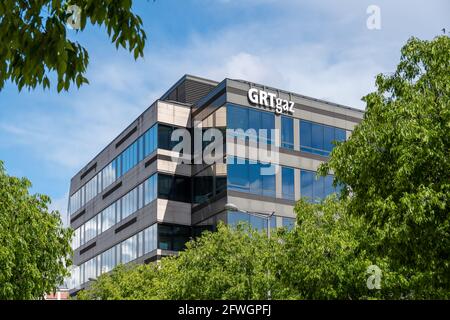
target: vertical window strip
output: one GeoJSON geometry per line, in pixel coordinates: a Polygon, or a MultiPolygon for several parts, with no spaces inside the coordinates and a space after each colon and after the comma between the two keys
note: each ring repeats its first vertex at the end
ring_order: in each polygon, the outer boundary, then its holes
{"type": "Polygon", "coordinates": [[[73,214],[104,190],[113,183],[121,176],[130,170],[134,167],[147,156],[153,152],[157,147],[157,124],[155,124],[136,140],[125,150],[112,161],[95,176],[70,197],[69,202],[69,213],[73,214]]]}
{"type": "Polygon", "coordinates": [[[78,248],[107,230],[150,203],[157,198],[157,173],[155,173],[142,183],[118,200],[76,229],[74,237],[72,241],[72,249],[74,250],[78,248]]]}
{"type": "Polygon", "coordinates": [[[74,266],[71,273],[71,282],[72,288],[78,287],[82,284],[96,278],[102,274],[111,271],[114,267],[120,263],[128,263],[156,249],[157,246],[156,237],[158,225],[156,223],[116,245],[108,249],[79,266],[74,266]]]}
{"type": "Polygon", "coordinates": [[[300,150],[302,151],[320,155],[324,156],[328,156],[334,147],[333,142],[341,142],[346,140],[346,130],[339,128],[316,123],[304,120],[300,120],[300,150]]]}

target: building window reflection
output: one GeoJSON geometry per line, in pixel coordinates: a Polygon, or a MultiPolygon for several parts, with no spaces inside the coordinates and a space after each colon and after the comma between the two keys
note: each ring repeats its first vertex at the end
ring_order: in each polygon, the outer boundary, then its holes
{"type": "Polygon", "coordinates": [[[304,120],[300,120],[300,150],[302,151],[320,155],[323,156],[328,156],[334,147],[333,143],[334,141],[341,142],[346,140],[346,130],[334,127],[324,125],[304,120]]]}

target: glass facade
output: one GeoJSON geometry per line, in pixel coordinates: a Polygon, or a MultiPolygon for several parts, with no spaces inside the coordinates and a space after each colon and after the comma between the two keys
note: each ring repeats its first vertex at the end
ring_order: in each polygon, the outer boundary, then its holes
{"type": "Polygon", "coordinates": [[[186,243],[190,240],[191,236],[191,229],[189,226],[173,225],[160,224],[158,227],[158,247],[159,249],[176,251],[180,251],[184,249],[186,243]]]}
{"type": "Polygon", "coordinates": [[[333,141],[346,141],[346,130],[334,127],[324,125],[304,120],[300,120],[300,150],[302,151],[320,155],[324,156],[328,156],[332,150],[334,146],[333,141]]]}
{"type": "Polygon", "coordinates": [[[158,125],[155,124],[135,141],[109,164],[104,168],[95,176],[70,197],[69,204],[69,214],[73,214],[83,206],[115,181],[121,176],[137,165],[137,163],[152,153],[157,147],[157,141],[158,125]]]}
{"type": "Polygon", "coordinates": [[[195,176],[193,178],[193,202],[197,204],[202,203],[206,201],[213,196],[214,192],[214,177],[213,166],[209,166],[209,167],[203,170],[195,176]]]}
{"type": "Polygon", "coordinates": [[[294,149],[294,132],[293,121],[294,121],[292,117],[281,116],[281,147],[284,148],[290,149],[294,149]]]}
{"type": "Polygon", "coordinates": [[[121,221],[138,210],[143,206],[147,205],[157,198],[156,189],[157,191],[157,174],[154,174],[145,181],[92,218],[75,230],[74,240],[72,242],[72,249],[74,250],[83,245],[121,221]]]}
{"type": "Polygon", "coordinates": [[[175,146],[180,142],[178,141],[172,141],[171,136],[174,130],[178,129],[178,127],[172,126],[165,124],[159,124],[158,127],[158,148],[164,149],[167,150],[172,150],[174,146],[175,146]]]}
{"type": "Polygon", "coordinates": [[[271,167],[271,164],[262,164],[258,162],[250,161],[247,159],[240,159],[234,158],[231,162],[227,164],[228,176],[228,189],[238,191],[246,192],[266,196],[275,197],[275,169],[272,170],[274,174],[266,175],[261,175],[261,169],[271,167]]]}
{"type": "MultiPolygon", "coordinates": [[[[227,129],[234,129],[232,130],[242,129],[244,132],[250,129],[256,130],[253,133],[248,135],[249,139],[260,142],[270,144],[274,143],[271,130],[275,129],[275,117],[274,113],[261,111],[251,108],[242,107],[230,104],[227,107],[227,129]],[[263,129],[261,132],[258,130],[263,129]]],[[[245,138],[237,134],[235,136],[242,139],[245,138]]]]}
{"type": "Polygon", "coordinates": [[[133,214],[143,207],[147,205],[157,198],[166,199],[175,201],[190,202],[191,193],[190,192],[190,177],[175,176],[160,174],[153,174],[153,175],[88,221],[75,230],[75,235],[72,244],[72,249],[76,249],[115,225],[124,219],[133,214]]]}
{"type": "MultiPolygon", "coordinates": [[[[227,217],[227,223],[232,226],[236,226],[240,223],[247,223],[253,228],[259,231],[267,231],[268,219],[263,217],[256,216],[245,212],[241,212],[237,211],[238,212],[228,212],[227,217]]],[[[272,228],[282,227],[277,225],[277,218],[274,214],[270,219],[270,226],[271,230],[272,228]]]]}
{"type": "Polygon", "coordinates": [[[122,169],[121,175],[124,175],[138,163],[138,144],[139,138],[138,141],[136,141],[121,153],[122,169]]]}
{"type": "Polygon", "coordinates": [[[125,219],[127,217],[136,211],[138,206],[137,188],[135,188],[124,196],[122,197],[121,202],[121,220],[125,219]]]}
{"type": "Polygon", "coordinates": [[[117,219],[116,218],[116,203],[114,203],[105,209],[99,214],[100,216],[101,232],[103,232],[107,230],[116,224],[117,219]]]}
{"type": "Polygon", "coordinates": [[[162,174],[158,174],[158,198],[176,201],[185,202],[191,202],[191,180],[189,177],[179,176],[175,176],[162,174]]]}
{"type": "Polygon", "coordinates": [[[332,193],[340,193],[340,187],[333,187],[333,176],[331,175],[317,177],[316,172],[304,170],[301,170],[300,186],[301,192],[301,196],[309,199],[307,200],[314,202],[318,202],[322,200],[332,193]]]}
{"type": "Polygon", "coordinates": [[[295,224],[295,218],[283,217],[282,218],[282,227],[289,229],[287,230],[292,230],[294,228],[295,224]]]}
{"type": "Polygon", "coordinates": [[[295,198],[295,189],[294,185],[295,181],[294,174],[294,169],[289,167],[282,167],[282,198],[290,200],[294,200],[295,198]]]}
{"type": "Polygon", "coordinates": [[[71,273],[71,287],[75,288],[88,281],[96,278],[100,275],[111,270],[120,263],[123,264],[134,260],[139,257],[156,249],[157,247],[157,224],[154,224],[135,235],[112,247],[100,254],[87,261],[79,266],[74,267],[71,273]]]}

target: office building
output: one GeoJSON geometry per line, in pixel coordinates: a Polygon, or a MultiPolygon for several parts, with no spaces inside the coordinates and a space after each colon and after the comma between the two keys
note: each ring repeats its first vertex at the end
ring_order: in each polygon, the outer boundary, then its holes
{"type": "Polygon", "coordinates": [[[185,75],[147,109],[80,171],[71,179],[69,207],[70,225],[76,231],[73,243],[75,265],[70,286],[72,294],[103,273],[110,271],[117,264],[130,262],[147,263],[182,250],[186,241],[206,230],[213,230],[220,220],[230,225],[244,220],[260,230],[267,228],[269,220],[248,213],[274,214],[270,219],[271,227],[292,227],[295,221],[293,210],[295,201],[304,196],[314,202],[339,189],[332,185],[333,176],[316,178],[315,173],[319,165],[326,160],[336,141],[343,141],[348,138],[354,126],[361,121],[364,113],[360,110],[241,80],[226,79],[221,82],[185,75]],[[223,148],[223,155],[216,150],[209,153],[218,159],[213,162],[205,158],[209,145],[208,140],[223,148]],[[182,153],[175,148],[181,141],[186,143],[182,153]],[[226,210],[226,204],[232,203],[239,211],[226,210]],[[264,154],[270,154],[271,164],[263,159],[264,154]],[[173,136],[182,136],[174,141],[173,136]],[[263,153],[268,148],[273,151],[263,153]]]}

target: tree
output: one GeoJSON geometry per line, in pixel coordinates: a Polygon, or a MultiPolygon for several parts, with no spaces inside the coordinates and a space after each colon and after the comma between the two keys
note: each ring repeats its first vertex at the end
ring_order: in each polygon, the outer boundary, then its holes
{"type": "Polygon", "coordinates": [[[363,218],[367,226],[367,237],[373,242],[371,256],[386,259],[392,271],[398,276],[390,285],[392,297],[403,298],[450,298],[450,81],[450,37],[440,36],[430,41],[411,38],[401,50],[401,59],[395,73],[391,75],[378,75],[376,81],[377,90],[364,97],[367,107],[363,121],[356,127],[348,141],[340,144],[333,150],[329,162],[320,167],[322,175],[333,170],[336,182],[347,185],[342,199],[347,199],[349,214],[363,218]]]}
{"type": "Polygon", "coordinates": [[[160,292],[156,286],[156,278],[159,274],[158,264],[153,263],[140,265],[135,264],[121,265],[116,266],[110,273],[101,275],[91,286],[89,289],[79,291],[77,295],[77,300],[127,300],[160,299],[160,292]]]}
{"type": "Polygon", "coordinates": [[[119,265],[111,273],[102,275],[92,285],[89,289],[80,292],[77,297],[81,299],[227,299],[267,299],[269,293],[272,299],[289,297],[289,288],[282,287],[277,279],[279,275],[275,268],[276,260],[281,252],[282,245],[275,236],[269,241],[266,236],[244,225],[235,228],[219,224],[217,232],[206,232],[200,237],[187,243],[185,251],[180,252],[178,256],[164,258],[157,264],[124,267],[119,265]]]}
{"type": "Polygon", "coordinates": [[[291,298],[300,299],[360,299],[374,295],[367,287],[367,267],[373,264],[364,250],[365,236],[363,219],[350,216],[347,213],[346,201],[338,201],[333,197],[329,197],[323,203],[315,204],[310,203],[303,199],[297,203],[294,210],[297,214],[297,226],[293,231],[286,234],[284,248],[284,253],[278,261],[277,268],[280,272],[280,281],[282,286],[289,287],[294,294],[291,298]]]}
{"type": "Polygon", "coordinates": [[[45,89],[50,87],[50,73],[56,73],[58,92],[69,89],[70,85],[74,83],[79,87],[89,81],[84,77],[88,64],[89,58],[87,50],[78,43],[69,40],[66,30],[66,26],[69,19],[73,20],[75,10],[67,10],[75,4],[80,10],[80,24],[78,32],[82,32],[86,27],[87,23],[105,28],[108,35],[117,48],[120,46],[134,53],[135,59],[143,55],[146,37],[140,17],[132,12],[132,0],[113,1],[107,0],[41,0],[37,1],[23,0],[2,0],[0,4],[0,90],[3,88],[5,81],[9,80],[16,84],[20,91],[24,86],[30,89],[40,85],[45,89]]]}
{"type": "Polygon", "coordinates": [[[24,178],[21,179],[7,175],[3,167],[3,163],[0,160],[0,299],[34,299],[43,297],[45,293],[52,292],[58,285],[62,284],[64,277],[68,275],[67,267],[71,264],[70,256],[71,252],[70,243],[72,234],[71,230],[63,228],[59,213],[55,211],[49,212],[48,207],[50,200],[46,195],[31,195],[28,190],[31,186],[30,181],[24,178]]]}

